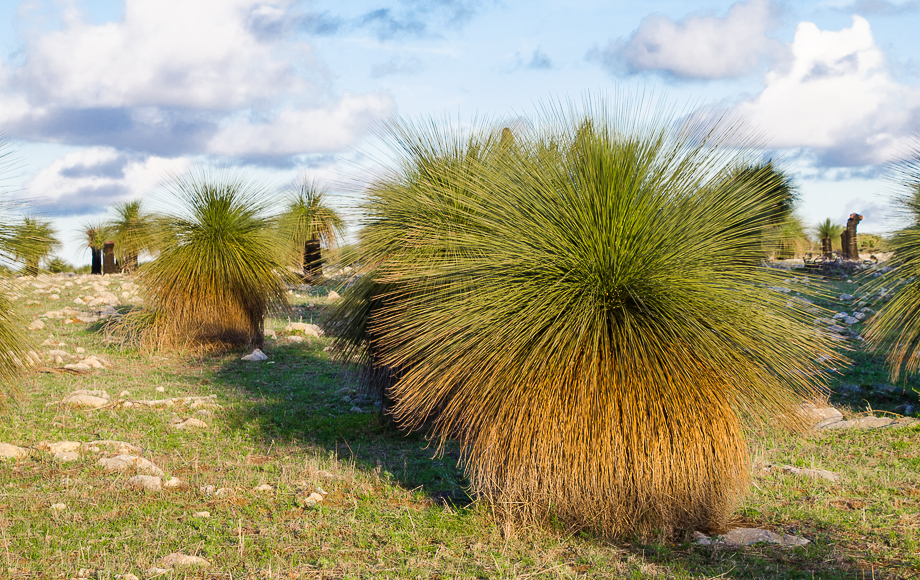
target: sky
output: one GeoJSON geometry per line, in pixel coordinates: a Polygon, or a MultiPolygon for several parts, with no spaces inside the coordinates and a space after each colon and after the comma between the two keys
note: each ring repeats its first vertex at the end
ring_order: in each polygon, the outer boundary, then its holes
{"type": "Polygon", "coordinates": [[[303,179],[317,180],[333,192],[360,181],[370,159],[380,163],[378,129],[390,118],[468,122],[478,119],[537,119],[545,104],[607,95],[649,93],[665,98],[682,111],[706,110],[741,120],[762,137],[764,159],[774,159],[794,178],[801,195],[799,214],[808,225],[829,218],[843,224],[852,211],[864,215],[859,231],[882,233],[893,229],[888,201],[896,188],[887,177],[890,164],[916,150],[920,113],[920,0],[741,1],[479,0],[0,0],[0,131],[8,141],[0,185],[6,196],[29,202],[27,211],[53,221],[64,244],[58,255],[79,267],[90,260],[79,235],[82,224],[108,216],[110,204],[141,198],[152,210],[165,203],[158,186],[171,175],[204,165],[237,167],[275,190],[303,179]]]}

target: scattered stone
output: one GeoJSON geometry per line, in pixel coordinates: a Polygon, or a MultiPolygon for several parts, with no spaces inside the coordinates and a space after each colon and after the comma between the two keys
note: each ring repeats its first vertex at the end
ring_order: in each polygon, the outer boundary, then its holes
{"type": "Polygon", "coordinates": [[[174,429],[181,430],[203,429],[208,427],[207,423],[199,419],[193,418],[188,419],[172,425],[174,429]]]}
{"type": "Polygon", "coordinates": [[[163,471],[149,461],[136,455],[129,455],[125,454],[116,456],[111,458],[102,458],[96,464],[110,471],[121,471],[133,468],[139,471],[144,471],[152,475],[163,476],[163,471]]]}
{"type": "Polygon", "coordinates": [[[853,318],[858,321],[862,321],[866,318],[867,314],[863,312],[856,312],[853,314],[853,318]]]}
{"type": "Polygon", "coordinates": [[[56,301],[56,300],[60,300],[60,295],[58,294],[53,294],[49,295],[49,300],[56,301]]]}
{"type": "Polygon", "coordinates": [[[848,429],[859,428],[866,429],[884,427],[889,425],[894,422],[894,419],[886,417],[881,417],[868,416],[844,421],[836,421],[816,428],[828,430],[837,429],[848,429]]]}
{"type": "Polygon", "coordinates": [[[281,342],[288,343],[301,343],[305,341],[304,337],[297,335],[290,335],[292,336],[287,336],[282,339],[281,342]]]}
{"type": "Polygon", "coordinates": [[[254,488],[254,491],[261,492],[270,492],[274,491],[274,489],[271,485],[267,484],[263,484],[254,488]]]}
{"type": "Polygon", "coordinates": [[[173,570],[170,568],[161,568],[154,566],[147,569],[146,574],[148,578],[155,578],[163,575],[170,574],[173,570]]]}
{"type": "Polygon", "coordinates": [[[229,488],[217,488],[213,493],[214,497],[218,497],[231,494],[233,490],[229,488]]]}
{"type": "Polygon", "coordinates": [[[200,512],[195,512],[192,517],[203,518],[209,518],[211,514],[207,511],[198,511],[200,512]]]}
{"type": "Polygon", "coordinates": [[[86,394],[72,394],[65,397],[60,403],[75,407],[88,408],[100,408],[108,404],[110,402],[107,398],[86,394]]]}
{"type": "Polygon", "coordinates": [[[295,500],[296,505],[303,508],[311,508],[316,506],[316,505],[324,500],[324,497],[320,494],[315,492],[311,492],[308,496],[304,497],[297,497],[295,500]]]}
{"type": "Polygon", "coordinates": [[[123,390],[120,394],[119,392],[119,397],[123,397],[122,398],[126,397],[130,397],[130,392],[126,390],[123,390]]]}
{"type": "Polygon", "coordinates": [[[83,354],[85,353],[85,349],[81,347],[77,347],[74,351],[78,354],[83,354]]]}
{"type": "Polygon", "coordinates": [[[259,349],[255,349],[251,354],[241,357],[241,360],[248,361],[263,361],[268,359],[267,355],[266,355],[259,349]]]}
{"type": "Polygon", "coordinates": [[[265,338],[275,339],[278,337],[277,336],[274,330],[265,330],[264,333],[265,338]]]}
{"type": "Polygon", "coordinates": [[[834,482],[839,480],[839,475],[828,470],[809,468],[800,468],[788,465],[783,465],[781,466],[769,466],[776,468],[782,472],[797,476],[813,478],[814,479],[822,479],[834,482]]]}
{"type": "Polygon", "coordinates": [[[161,386],[157,387],[156,387],[155,391],[159,393],[163,393],[165,392],[165,388],[161,386]]]}
{"type": "Polygon", "coordinates": [[[199,490],[202,494],[207,495],[209,496],[214,494],[216,490],[215,486],[211,485],[200,486],[199,490]]]}
{"type": "Polygon", "coordinates": [[[839,300],[844,302],[848,302],[854,300],[855,297],[853,295],[844,293],[840,295],[839,300]]]}
{"type": "Polygon", "coordinates": [[[181,487],[184,483],[176,477],[170,477],[167,481],[163,482],[163,488],[170,489],[181,487]]]}
{"type": "Polygon", "coordinates": [[[915,409],[913,405],[909,404],[902,404],[895,407],[894,412],[906,416],[910,416],[915,413],[915,409]]]}
{"type": "Polygon", "coordinates": [[[56,511],[58,512],[66,510],[67,508],[66,504],[62,503],[55,503],[50,506],[51,511],[56,511]]]}
{"type": "Polygon", "coordinates": [[[836,324],[835,324],[828,326],[827,330],[834,333],[839,334],[844,334],[848,333],[846,328],[836,324]]]}
{"type": "Polygon", "coordinates": [[[53,459],[60,462],[65,462],[76,461],[80,459],[80,454],[76,451],[68,451],[64,452],[58,452],[53,454],[53,459]]]}
{"type": "Polygon", "coordinates": [[[202,567],[208,567],[211,565],[209,561],[201,557],[185,555],[180,553],[173,553],[161,559],[160,564],[173,568],[202,567]]]}
{"type": "Polygon", "coordinates": [[[360,407],[356,406],[352,406],[350,410],[351,413],[363,413],[363,411],[360,407]]]}
{"type": "Polygon", "coordinates": [[[313,336],[318,337],[322,335],[322,331],[319,326],[300,322],[294,322],[287,325],[284,330],[286,332],[302,332],[307,336],[313,336]]]}
{"type": "Polygon", "coordinates": [[[121,441],[113,440],[98,440],[86,443],[83,447],[84,451],[95,453],[102,453],[104,451],[118,455],[138,455],[142,452],[141,448],[135,445],[121,441]]]}
{"type": "Polygon", "coordinates": [[[885,429],[894,428],[900,428],[912,426],[920,423],[920,419],[913,418],[909,417],[902,417],[885,426],[881,427],[885,429]]]}
{"type": "Polygon", "coordinates": [[[75,363],[65,364],[64,367],[66,369],[82,371],[88,371],[93,370],[91,366],[82,362],[75,363]]]}
{"type": "Polygon", "coordinates": [[[30,454],[28,449],[5,443],[0,443],[0,459],[19,459],[27,457],[30,454]]]}
{"type": "Polygon", "coordinates": [[[45,323],[40,320],[36,320],[29,324],[27,328],[28,330],[37,331],[45,329],[45,323]]]}
{"type": "Polygon", "coordinates": [[[327,297],[327,301],[335,301],[340,299],[341,297],[338,293],[333,290],[328,293],[327,297]]]}
{"type": "Polygon", "coordinates": [[[770,531],[757,528],[736,528],[721,536],[710,537],[698,532],[694,533],[696,543],[702,545],[722,545],[728,547],[737,547],[760,543],[776,544],[786,547],[803,546],[811,542],[807,539],[787,534],[778,534],[770,531]]]}
{"type": "Polygon", "coordinates": [[[841,412],[833,407],[817,407],[811,403],[803,403],[800,407],[798,413],[807,422],[813,424],[813,428],[819,429],[828,424],[842,420],[843,416],[841,412]]]}
{"type": "Polygon", "coordinates": [[[161,491],[163,484],[161,477],[149,475],[137,475],[130,478],[125,482],[125,486],[134,489],[154,492],[161,491]]]}
{"type": "Polygon", "coordinates": [[[843,320],[849,317],[849,314],[846,312],[839,312],[833,316],[834,321],[835,320],[843,320]]]}
{"type": "Polygon", "coordinates": [[[51,356],[69,357],[71,355],[65,351],[58,349],[48,350],[47,354],[51,356]]]}
{"type": "Polygon", "coordinates": [[[127,574],[118,574],[114,576],[115,580],[139,580],[139,579],[136,575],[129,573],[127,574]]]}

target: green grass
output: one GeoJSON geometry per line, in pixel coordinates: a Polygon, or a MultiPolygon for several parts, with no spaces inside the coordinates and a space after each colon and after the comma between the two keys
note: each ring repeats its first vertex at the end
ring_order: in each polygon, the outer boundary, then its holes
{"type": "MultiPolygon", "coordinates": [[[[0,464],[0,578],[74,578],[82,568],[101,580],[130,572],[142,578],[164,556],[175,551],[207,557],[213,567],[173,574],[174,578],[564,578],[907,578],[920,572],[920,428],[802,435],[769,431],[749,434],[755,473],[749,495],[735,512],[735,523],[798,534],[813,540],[808,546],[790,550],[766,546],[732,550],[678,544],[611,543],[560,528],[498,529],[486,508],[466,496],[456,448],[437,458],[424,436],[403,434],[379,422],[370,403],[359,402],[363,413],[353,413],[341,390],[354,387],[354,379],[331,361],[326,337],[295,344],[265,343],[270,361],[244,364],[241,352],[205,357],[141,353],[108,346],[91,325],[48,320],[46,330],[29,333],[39,343],[52,333],[72,353],[77,345],[114,363],[113,369],[80,376],[32,373],[24,383],[25,398],[0,421],[0,441],[29,447],[43,441],[117,439],[143,447],[144,456],[187,485],[153,494],[129,490],[122,485],[131,474],[110,474],[95,465],[95,455],[64,464],[37,450],[27,459],[0,464]],[[221,407],[211,410],[208,429],[182,433],[170,427],[174,414],[183,420],[196,412],[185,408],[72,410],[53,403],[80,388],[107,390],[114,399],[124,389],[135,399],[215,395],[221,407]],[[839,482],[816,481],[778,473],[759,475],[758,467],[770,463],[829,469],[841,475],[839,482]],[[296,498],[321,487],[329,496],[315,508],[298,508],[296,498]],[[222,496],[207,495],[199,489],[206,484],[231,490],[222,496]],[[252,491],[263,483],[275,487],[270,493],[252,491]],[[49,509],[60,501],[69,507],[61,513],[49,509]],[[193,517],[199,511],[210,511],[210,518],[193,517]]],[[[838,384],[885,383],[887,376],[878,359],[855,350],[850,356],[863,361],[834,379],[838,384]]],[[[16,303],[31,322],[38,314],[74,305],[75,288],[63,288],[57,303],[31,291],[16,303]]],[[[290,296],[304,320],[321,316],[328,288],[290,296]]],[[[864,401],[842,399],[851,414],[896,403],[868,391],[864,401]]],[[[818,280],[813,290],[839,296],[847,282],[818,280]]],[[[281,330],[288,320],[269,320],[266,327],[281,330]]],[[[118,289],[122,277],[106,277],[118,289]]]]}

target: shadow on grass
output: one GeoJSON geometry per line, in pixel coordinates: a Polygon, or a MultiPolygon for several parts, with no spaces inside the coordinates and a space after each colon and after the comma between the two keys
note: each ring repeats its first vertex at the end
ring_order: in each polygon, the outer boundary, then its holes
{"type": "Polygon", "coordinates": [[[436,450],[422,434],[402,432],[380,419],[371,402],[353,398],[354,384],[322,348],[324,341],[307,339],[304,343],[280,345],[268,340],[264,350],[271,356],[269,361],[254,363],[238,360],[227,361],[215,372],[214,383],[218,386],[232,387],[250,395],[230,419],[235,429],[255,431],[251,434],[265,442],[278,441],[292,442],[336,453],[338,457],[352,457],[357,467],[368,470],[379,470],[382,475],[392,477],[405,489],[421,489],[435,501],[465,505],[472,501],[464,490],[467,483],[457,464],[459,453],[455,446],[448,446],[443,456],[436,456],[436,450]]]}

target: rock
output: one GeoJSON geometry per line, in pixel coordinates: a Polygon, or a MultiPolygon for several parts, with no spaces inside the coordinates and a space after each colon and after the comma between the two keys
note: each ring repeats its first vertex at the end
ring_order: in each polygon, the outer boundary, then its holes
{"type": "Polygon", "coordinates": [[[327,301],[335,301],[340,299],[341,297],[338,293],[333,290],[328,293],[327,297],[327,301]]]}
{"type": "Polygon", "coordinates": [[[116,574],[114,577],[115,580],[139,580],[139,579],[136,575],[129,573],[127,574],[116,574]]]}
{"type": "Polygon", "coordinates": [[[0,443],[0,459],[19,459],[27,457],[30,454],[28,449],[5,443],[0,443]]]}
{"type": "Polygon", "coordinates": [[[851,316],[847,316],[843,321],[846,325],[851,325],[856,324],[860,320],[856,318],[851,316]]]}
{"type": "Polygon", "coordinates": [[[52,454],[77,451],[82,445],[80,442],[72,441],[62,441],[54,443],[41,442],[36,445],[37,448],[48,452],[52,454]]]}
{"type": "Polygon", "coordinates": [[[193,418],[189,418],[189,419],[173,425],[173,428],[180,430],[189,430],[203,428],[207,428],[209,424],[199,419],[193,418]]]}
{"type": "Polygon", "coordinates": [[[91,366],[82,362],[66,364],[65,363],[64,368],[66,369],[82,371],[88,371],[93,370],[91,366]]]}
{"type": "Polygon", "coordinates": [[[301,343],[305,341],[304,337],[297,335],[292,335],[283,338],[281,342],[290,343],[301,343]]]}
{"type": "Polygon", "coordinates": [[[85,353],[85,349],[81,347],[77,347],[74,351],[78,354],[83,354],[85,353]]]}
{"type": "Polygon", "coordinates": [[[861,321],[865,319],[867,315],[866,313],[862,312],[855,312],[852,317],[858,321],[861,321]]]}
{"type": "Polygon", "coordinates": [[[845,421],[839,421],[826,424],[816,428],[825,430],[840,429],[850,429],[857,428],[866,429],[884,427],[889,425],[894,422],[894,418],[867,416],[845,421]]]}
{"type": "Polygon", "coordinates": [[[45,323],[40,320],[36,320],[29,324],[27,328],[28,330],[37,331],[45,329],[45,323]]]}
{"type": "Polygon", "coordinates": [[[213,494],[216,497],[218,497],[231,494],[233,490],[228,488],[223,488],[223,487],[215,490],[213,494]]]}
{"type": "Polygon", "coordinates": [[[264,331],[264,337],[267,338],[275,339],[278,337],[277,336],[274,330],[268,330],[264,331]]]}
{"type": "Polygon", "coordinates": [[[311,492],[308,496],[304,497],[297,497],[295,500],[296,505],[303,508],[309,508],[314,507],[325,499],[321,494],[315,492],[311,492]]]}
{"type": "Polygon", "coordinates": [[[160,387],[156,387],[155,391],[159,393],[164,393],[165,391],[165,387],[159,386],[160,387]]]}
{"type": "Polygon", "coordinates": [[[123,390],[123,391],[119,393],[119,397],[125,398],[126,397],[130,397],[131,395],[129,391],[125,390],[123,390]]]}
{"type": "Polygon", "coordinates": [[[129,455],[125,454],[116,456],[111,458],[102,458],[96,464],[110,471],[122,471],[131,468],[149,473],[153,475],[162,476],[163,472],[159,468],[149,461],[136,455],[129,455]]]}
{"type": "Polygon", "coordinates": [[[799,408],[798,412],[805,422],[811,424],[815,429],[819,429],[825,425],[842,420],[843,416],[841,412],[833,407],[817,407],[811,403],[803,403],[799,408]]]}
{"type": "Polygon", "coordinates": [[[352,406],[350,410],[351,413],[363,413],[363,411],[360,407],[356,406],[352,406]]]}
{"type": "Polygon", "coordinates": [[[168,568],[161,568],[155,566],[148,568],[146,572],[147,578],[154,578],[168,574],[172,573],[172,569],[168,568]]]}
{"type": "Polygon", "coordinates": [[[241,360],[248,361],[263,361],[268,359],[267,355],[266,355],[259,349],[255,349],[251,354],[241,357],[241,360]]]}
{"type": "Polygon", "coordinates": [[[207,511],[198,511],[200,512],[195,512],[192,517],[205,518],[209,518],[211,514],[207,511]]]}
{"type": "Polygon", "coordinates": [[[322,335],[322,331],[319,326],[300,322],[294,322],[287,325],[284,330],[286,332],[303,332],[307,336],[313,336],[318,337],[322,335]]]}
{"type": "Polygon", "coordinates": [[[61,451],[53,454],[53,459],[60,462],[65,462],[76,461],[80,459],[80,454],[76,451],[61,451]]]}
{"type": "Polygon", "coordinates": [[[912,426],[920,423],[920,419],[913,418],[907,417],[902,417],[885,426],[879,428],[887,429],[892,428],[900,428],[912,426]]]}
{"type": "Polygon", "coordinates": [[[735,528],[723,536],[715,536],[711,538],[698,532],[694,534],[696,543],[703,545],[722,545],[728,547],[737,547],[760,543],[777,544],[786,547],[803,546],[811,542],[806,539],[792,535],[780,534],[757,528],[735,528]]]}
{"type": "Polygon", "coordinates": [[[137,475],[130,478],[125,482],[125,486],[129,488],[147,491],[161,491],[163,485],[160,477],[149,475],[137,475]]]}
{"type": "Polygon", "coordinates": [[[823,479],[834,482],[839,480],[839,475],[828,470],[808,468],[800,468],[788,465],[778,466],[780,471],[797,476],[807,477],[815,479],[823,479]]]}
{"type": "Polygon", "coordinates": [[[105,365],[95,356],[90,356],[80,361],[78,364],[82,364],[95,369],[104,369],[105,365]]]}
{"type": "Polygon", "coordinates": [[[49,296],[49,300],[53,301],[60,300],[60,295],[58,294],[50,294],[49,296]]]}
{"type": "Polygon", "coordinates": [[[163,482],[163,488],[170,489],[181,487],[184,483],[176,477],[170,477],[167,481],[163,482]]]}
{"type": "Polygon", "coordinates": [[[117,455],[139,455],[143,450],[139,447],[130,443],[114,440],[98,440],[86,443],[83,447],[84,451],[95,453],[100,453],[104,450],[108,453],[113,453],[117,455]]]}
{"type": "Polygon", "coordinates": [[[71,356],[65,351],[58,349],[48,350],[47,353],[48,355],[53,356],[67,357],[71,356]]]}
{"type": "Polygon", "coordinates": [[[215,486],[211,485],[200,486],[199,491],[203,494],[209,496],[214,494],[216,490],[215,486]]]}
{"type": "Polygon", "coordinates": [[[910,416],[915,413],[915,409],[913,405],[909,404],[902,404],[895,407],[894,412],[905,416],[910,416]]]}
{"type": "Polygon", "coordinates": [[[846,312],[839,312],[833,316],[833,320],[843,320],[849,317],[849,314],[846,312]]]}
{"type": "Polygon", "coordinates": [[[110,400],[100,397],[83,394],[71,394],[64,398],[60,403],[75,407],[90,408],[100,408],[108,404],[110,400]]]}
{"type": "Polygon", "coordinates": [[[160,564],[173,568],[204,567],[208,567],[211,565],[209,561],[201,557],[185,555],[180,553],[173,553],[161,559],[160,564]]]}
{"type": "Polygon", "coordinates": [[[66,504],[62,503],[55,503],[50,506],[51,511],[56,511],[58,512],[66,510],[67,508],[66,504]]]}
{"type": "Polygon", "coordinates": [[[854,296],[853,295],[844,293],[840,295],[839,300],[841,301],[848,302],[854,300],[854,296]]]}
{"type": "Polygon", "coordinates": [[[254,488],[254,491],[261,492],[270,492],[274,491],[274,489],[271,485],[267,484],[263,484],[254,488]]]}

